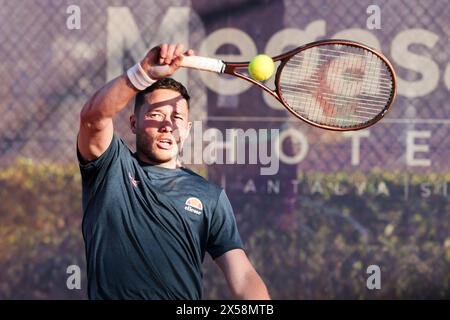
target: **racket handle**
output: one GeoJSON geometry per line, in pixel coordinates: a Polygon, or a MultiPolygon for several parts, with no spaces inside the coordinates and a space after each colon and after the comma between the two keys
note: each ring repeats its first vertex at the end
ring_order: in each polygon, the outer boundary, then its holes
{"type": "Polygon", "coordinates": [[[182,67],[190,68],[204,71],[208,71],[212,72],[221,73],[224,71],[225,67],[225,63],[222,61],[217,59],[197,56],[184,56],[183,60],[181,64],[182,67]]]}
{"type": "MultiPolygon", "coordinates": [[[[219,73],[223,73],[225,68],[225,64],[223,61],[216,59],[197,56],[184,56],[183,60],[181,64],[181,67],[189,68],[198,70],[214,72],[219,73]]],[[[169,66],[167,65],[160,66],[152,66],[152,70],[153,68],[156,74],[162,74],[167,73],[169,66]]]]}

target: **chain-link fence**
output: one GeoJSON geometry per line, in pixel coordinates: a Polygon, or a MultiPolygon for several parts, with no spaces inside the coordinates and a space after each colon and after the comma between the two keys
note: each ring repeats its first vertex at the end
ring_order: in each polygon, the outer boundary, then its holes
{"type": "MultiPolygon", "coordinates": [[[[67,265],[78,264],[85,275],[83,242],[81,236],[81,196],[75,149],[80,110],[89,97],[108,80],[126,70],[152,46],[162,42],[183,42],[202,54],[214,55],[229,60],[248,60],[259,51],[274,55],[304,43],[325,38],[350,38],[378,48],[393,62],[399,77],[399,96],[387,117],[358,136],[320,130],[300,122],[265,98],[261,90],[249,87],[242,80],[183,70],[176,76],[186,84],[193,98],[191,116],[204,126],[187,147],[205,148],[209,143],[202,135],[206,129],[217,129],[225,135],[227,129],[280,129],[282,158],[276,175],[261,176],[261,164],[210,164],[192,159],[200,150],[193,148],[187,164],[212,181],[225,187],[232,201],[247,251],[266,282],[274,298],[358,298],[450,297],[450,235],[448,193],[450,146],[449,66],[450,8],[447,1],[330,1],[245,1],[141,1],[137,0],[95,1],[3,1],[0,6],[0,98],[0,298],[85,298],[86,279],[83,275],[82,290],[67,290],[67,265]],[[366,286],[366,267],[372,264],[380,265],[382,272],[382,290],[369,290],[366,286]],[[379,28],[368,29],[368,19],[377,19],[379,9],[379,28]]],[[[205,298],[228,298],[224,280],[208,259],[205,268],[205,298]]],[[[134,148],[134,137],[127,127],[132,103],[115,120],[115,130],[134,148]]],[[[247,153],[253,142],[260,147],[265,141],[247,142],[247,153]]]]}

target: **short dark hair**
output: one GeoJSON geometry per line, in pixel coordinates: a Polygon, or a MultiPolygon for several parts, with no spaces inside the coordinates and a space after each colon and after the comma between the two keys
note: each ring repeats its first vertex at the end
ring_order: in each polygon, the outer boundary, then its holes
{"type": "Polygon", "coordinates": [[[145,102],[145,96],[150,93],[158,89],[168,89],[173,90],[180,93],[181,95],[187,102],[188,110],[189,108],[190,97],[186,88],[179,82],[171,78],[163,78],[158,80],[146,89],[141,91],[136,95],[135,99],[135,103],[134,112],[136,116],[139,112],[140,108],[145,102]]]}

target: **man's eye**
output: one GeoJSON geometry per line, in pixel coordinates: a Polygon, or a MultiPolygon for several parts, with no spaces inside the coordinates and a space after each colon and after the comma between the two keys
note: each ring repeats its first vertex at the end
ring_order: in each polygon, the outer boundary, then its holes
{"type": "Polygon", "coordinates": [[[175,116],[176,120],[177,119],[183,120],[183,117],[179,116],[175,116]]]}
{"type": "Polygon", "coordinates": [[[149,114],[146,116],[153,118],[158,118],[162,115],[154,113],[153,114],[149,114]]]}

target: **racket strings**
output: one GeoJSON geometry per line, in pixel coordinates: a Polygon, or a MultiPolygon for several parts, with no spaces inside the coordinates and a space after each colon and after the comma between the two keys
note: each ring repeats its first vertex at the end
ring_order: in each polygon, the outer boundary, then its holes
{"type": "MultiPolygon", "coordinates": [[[[360,106],[359,108],[355,110],[355,112],[364,111],[364,112],[373,111],[378,111],[378,108],[372,108],[365,106],[360,106]]],[[[352,101],[347,101],[346,103],[342,102],[335,102],[335,105],[338,106],[343,107],[347,106],[348,103],[352,103],[352,101]]],[[[285,95],[293,97],[298,97],[291,93],[289,93],[285,94],[285,95]]],[[[310,101],[306,99],[305,100],[304,96],[298,96],[299,99],[304,99],[304,101],[310,101]]],[[[378,112],[370,112],[374,115],[378,115],[380,113],[378,112]]]]}
{"type": "MultiPolygon", "coordinates": [[[[381,93],[376,96],[378,97],[373,97],[370,95],[365,95],[363,91],[360,96],[366,96],[369,98],[363,99],[361,97],[361,100],[370,101],[376,101],[383,100],[390,97],[390,94],[387,93],[387,90],[384,95],[381,93]]],[[[316,88],[318,87],[310,84],[306,84],[302,87],[306,90],[308,90],[316,88]]],[[[290,88],[294,91],[300,89],[296,86],[288,85],[284,86],[288,89],[290,88]]],[[[325,93],[325,92],[322,94],[331,96],[335,96],[338,94],[332,93],[325,93]]],[[[342,99],[347,99],[345,98],[351,99],[355,97],[342,97],[341,95],[342,99]]]]}
{"type": "Polygon", "coordinates": [[[375,54],[365,49],[354,46],[341,44],[325,44],[301,52],[292,57],[285,65],[280,76],[279,88],[283,99],[295,113],[306,119],[322,125],[344,128],[358,127],[372,120],[385,112],[392,98],[393,83],[392,72],[385,62],[375,54]]]}
{"type": "MultiPolygon", "coordinates": [[[[367,76],[366,79],[369,80],[373,80],[374,82],[379,80],[384,81],[389,81],[391,80],[391,76],[387,75],[388,76],[382,77],[381,75],[377,77],[367,76]]],[[[310,80],[315,80],[319,81],[322,79],[314,75],[313,74],[310,78],[310,80]]],[[[381,88],[390,89],[391,87],[387,85],[381,84],[378,86],[381,88]]],[[[285,72],[288,73],[292,73],[292,71],[288,70],[284,70],[283,73],[285,72]]],[[[298,72],[295,72],[292,74],[294,78],[298,72]]],[[[333,75],[330,75],[330,78],[333,78],[333,75]]],[[[355,76],[353,79],[353,80],[357,80],[355,76]]]]}

